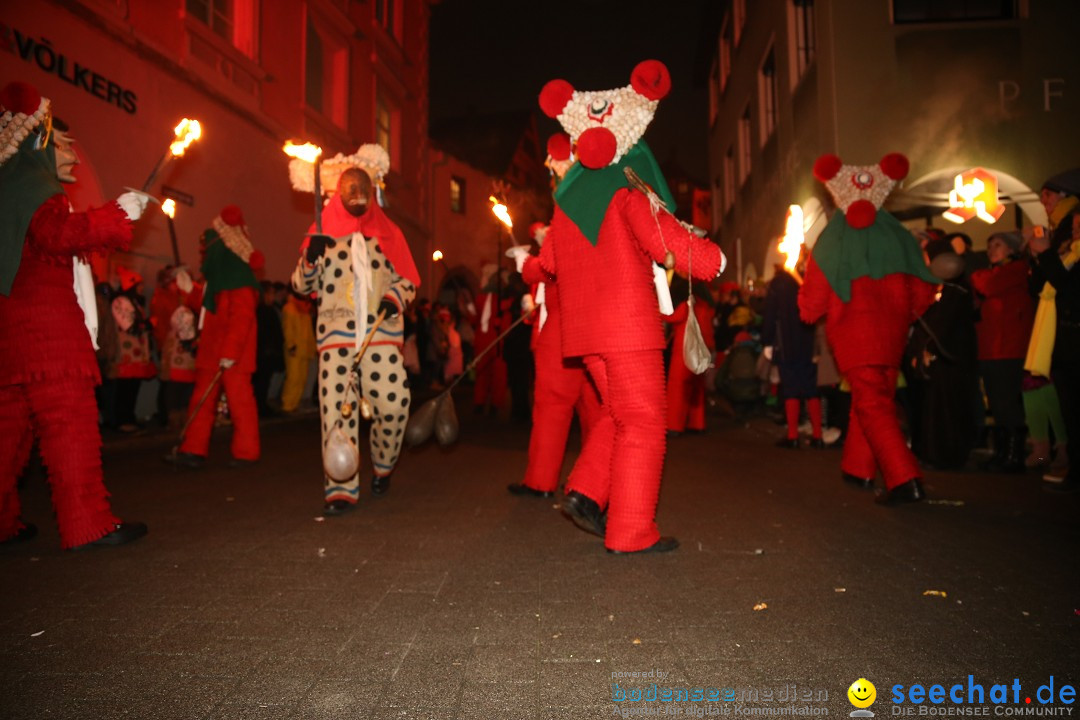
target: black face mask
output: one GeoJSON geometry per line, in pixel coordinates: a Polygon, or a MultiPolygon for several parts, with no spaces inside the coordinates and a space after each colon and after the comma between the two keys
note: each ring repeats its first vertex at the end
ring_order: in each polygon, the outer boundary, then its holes
{"type": "Polygon", "coordinates": [[[372,194],[372,185],[369,177],[362,171],[347,171],[341,175],[336,189],[345,210],[354,216],[359,217],[367,212],[372,194]]]}

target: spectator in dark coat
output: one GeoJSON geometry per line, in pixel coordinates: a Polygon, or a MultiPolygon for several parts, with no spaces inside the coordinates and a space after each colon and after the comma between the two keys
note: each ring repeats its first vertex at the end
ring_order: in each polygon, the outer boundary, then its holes
{"type": "MultiPolygon", "coordinates": [[[[1080,168],[1054,177],[1043,184],[1041,197],[1051,222],[1051,235],[1032,238],[1029,244],[1033,257],[1032,278],[1034,285],[1044,280],[1052,288],[1056,314],[1056,324],[1051,363],[1051,377],[1058,391],[1066,432],[1073,438],[1080,437],[1080,261],[1080,168]]],[[[1046,489],[1063,492],[1080,491],[1080,462],[1070,464],[1068,472],[1063,478],[1044,476],[1045,480],[1055,480],[1046,489]]]]}
{"type": "Polygon", "coordinates": [[[778,368],[780,379],[779,393],[784,402],[787,425],[786,437],[777,442],[780,447],[799,449],[798,427],[802,401],[805,400],[812,427],[811,448],[824,449],[822,437],[822,405],[818,394],[817,369],[814,361],[815,351],[815,326],[801,322],[798,305],[799,282],[779,264],[766,294],[761,339],[766,353],[778,368]]]}
{"type": "Polygon", "coordinates": [[[261,301],[256,309],[257,338],[256,369],[251,378],[259,416],[263,417],[272,414],[268,398],[270,383],[275,373],[283,373],[285,369],[284,354],[285,341],[281,317],[275,303],[277,293],[272,282],[261,281],[261,301]]]}
{"type": "MultiPolygon", "coordinates": [[[[959,272],[943,284],[938,297],[915,326],[908,345],[905,367],[910,399],[909,419],[913,452],[922,463],[938,469],[958,469],[964,466],[976,439],[976,424],[973,416],[977,395],[977,347],[973,298],[961,261],[956,257],[954,265],[959,272]]],[[[926,252],[931,262],[943,255],[955,255],[948,241],[938,240],[927,244],[926,252]]]]}

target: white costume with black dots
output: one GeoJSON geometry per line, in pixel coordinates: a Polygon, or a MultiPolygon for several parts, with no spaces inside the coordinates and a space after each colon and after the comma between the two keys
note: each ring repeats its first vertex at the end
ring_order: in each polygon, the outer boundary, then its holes
{"type": "MultiPolygon", "coordinates": [[[[312,266],[302,255],[292,276],[292,286],[299,293],[318,293],[316,339],[319,356],[319,393],[324,447],[335,424],[341,417],[340,411],[357,346],[373,323],[381,301],[391,301],[399,313],[382,321],[360,363],[358,382],[360,392],[369,399],[373,410],[370,450],[374,474],[381,476],[391,475],[397,461],[409,412],[410,394],[401,352],[404,335],[403,310],[415,295],[415,284],[396,273],[384,255],[377,239],[355,233],[328,243],[324,255],[312,266]],[[364,257],[363,248],[353,253],[352,242],[365,243],[368,277],[362,279],[367,286],[366,305],[366,324],[357,331],[357,305],[365,302],[354,294],[353,256],[364,257]]],[[[344,500],[355,504],[359,494],[358,474],[345,483],[324,476],[325,502],[344,500]]],[[[348,393],[352,412],[341,424],[359,448],[358,427],[360,420],[355,393],[348,393]]]]}

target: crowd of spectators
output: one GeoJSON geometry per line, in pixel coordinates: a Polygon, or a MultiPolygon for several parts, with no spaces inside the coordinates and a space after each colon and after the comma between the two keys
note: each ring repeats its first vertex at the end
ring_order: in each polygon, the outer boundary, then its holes
{"type": "MultiPolygon", "coordinates": [[[[913,452],[925,467],[949,471],[969,467],[978,448],[986,451],[981,470],[1008,474],[1039,468],[1048,483],[1070,489],[1068,435],[1075,432],[1080,365],[1080,284],[1075,262],[1080,252],[1080,215],[1073,173],[1049,181],[1041,192],[1050,227],[996,232],[989,237],[985,251],[973,251],[971,237],[930,227],[915,233],[928,264],[939,272],[946,267],[935,303],[912,327],[896,394],[913,452]]],[[[705,409],[719,408],[743,424],[754,414],[766,414],[787,428],[778,445],[787,449],[836,447],[843,443],[850,405],[846,384],[837,371],[821,328],[801,325],[795,305],[799,276],[778,266],[770,282],[741,285],[728,281],[694,287],[694,317],[714,355],[713,367],[701,377],[683,372],[682,349],[691,293],[685,280],[676,276],[671,284],[676,313],[669,318],[668,435],[705,431],[705,409]]],[[[418,299],[406,309],[405,365],[412,387],[421,393],[441,391],[466,372],[474,383],[473,404],[478,414],[494,414],[509,403],[509,417],[526,423],[530,418],[532,291],[517,274],[490,267],[476,295],[464,281],[445,286],[439,300],[418,299]]],[[[175,427],[185,419],[193,380],[201,290],[183,267],[163,268],[148,304],[139,275],[119,266],[116,285],[99,283],[100,361],[104,381],[99,396],[102,423],[123,433],[137,430],[136,402],[143,382],[159,380],[153,421],[175,427]]],[[[281,283],[264,281],[257,316],[257,369],[252,379],[260,416],[295,412],[311,396],[315,348],[313,304],[281,283]]]]}

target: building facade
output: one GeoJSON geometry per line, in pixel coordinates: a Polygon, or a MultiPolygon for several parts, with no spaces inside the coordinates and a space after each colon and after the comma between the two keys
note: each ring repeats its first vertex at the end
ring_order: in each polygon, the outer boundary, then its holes
{"type": "Polygon", "coordinates": [[[929,224],[970,234],[978,248],[990,232],[1046,221],[1036,196],[1044,179],[1078,164],[1080,144],[1073,129],[1080,114],[1080,67],[1071,48],[1080,19],[1080,4],[1063,0],[725,0],[711,53],[709,128],[710,178],[715,235],[740,267],[770,268],[789,204],[803,204],[809,227],[831,203],[810,170],[816,157],[830,152],[853,164],[871,164],[890,152],[903,152],[911,162],[911,173],[886,206],[912,226],[929,224]],[[942,218],[958,174],[982,167],[997,181],[1005,211],[993,227],[976,218],[958,226],[942,218]]]}
{"type": "MultiPolygon", "coordinates": [[[[45,0],[33,3],[6,3],[0,21],[0,81],[21,80],[32,83],[53,101],[54,112],[72,127],[82,162],[71,194],[77,209],[98,204],[132,187],[140,188],[169,145],[175,124],[183,117],[199,119],[204,135],[184,156],[169,163],[149,189],[152,195],[177,198],[175,224],[180,260],[198,266],[198,236],[226,204],[241,206],[255,245],[267,256],[266,279],[287,280],[314,212],[313,197],[292,191],[282,146],[286,140],[314,142],[324,148],[324,156],[353,152],[363,142],[380,142],[391,155],[391,170],[387,179],[388,214],[403,227],[422,273],[430,231],[430,175],[427,130],[428,34],[429,0],[45,0]]],[[[139,224],[131,253],[96,259],[95,270],[105,280],[119,263],[137,269],[151,286],[157,270],[174,261],[166,218],[153,212],[139,224]]]]}
{"type": "MultiPolygon", "coordinates": [[[[497,264],[511,270],[514,263],[503,254],[511,243],[528,244],[533,242],[528,236],[529,226],[535,221],[548,222],[553,211],[549,173],[544,164],[545,151],[538,137],[534,113],[527,111],[455,118],[442,121],[432,128],[433,228],[432,252],[439,250],[442,258],[432,272],[431,297],[443,286],[459,287],[463,283],[476,292],[484,265],[497,264]],[[514,227],[507,229],[492,212],[494,196],[506,205],[514,227]]],[[[439,296],[445,303],[454,293],[449,290],[439,296]]]]}

